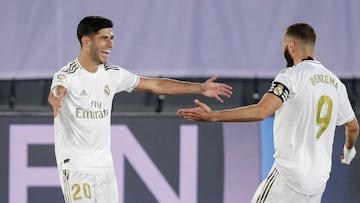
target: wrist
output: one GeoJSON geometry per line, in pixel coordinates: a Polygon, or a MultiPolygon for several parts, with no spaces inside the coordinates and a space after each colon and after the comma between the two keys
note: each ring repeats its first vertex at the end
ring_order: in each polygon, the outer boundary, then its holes
{"type": "Polygon", "coordinates": [[[218,116],[219,112],[215,111],[210,111],[212,112],[209,112],[210,121],[213,122],[218,122],[218,116]]]}
{"type": "Polygon", "coordinates": [[[56,98],[60,96],[64,96],[66,93],[66,88],[63,86],[61,86],[57,85],[59,86],[54,86],[51,90],[51,92],[56,98]]]}
{"type": "Polygon", "coordinates": [[[349,144],[345,144],[345,146],[344,147],[348,150],[352,150],[354,147],[354,145],[349,144]]]}

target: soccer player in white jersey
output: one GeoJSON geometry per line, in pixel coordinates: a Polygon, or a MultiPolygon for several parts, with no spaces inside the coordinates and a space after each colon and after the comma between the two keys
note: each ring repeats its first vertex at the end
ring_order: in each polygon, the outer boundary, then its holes
{"type": "Polygon", "coordinates": [[[196,108],[178,110],[178,115],[189,120],[224,122],[243,122],[260,121],[275,113],[274,124],[274,143],[275,151],[274,156],[275,160],[272,168],[268,176],[259,186],[252,199],[252,203],[320,203],[323,192],[330,174],[332,157],[332,146],[334,138],[334,133],[336,126],[345,125],[345,142],[343,150],[343,155],[340,159],[342,163],[349,164],[356,154],[355,145],[359,131],[359,126],[353,110],[349,101],[346,88],[342,82],[319,62],[315,60],[314,50],[316,38],[315,30],[309,25],[304,23],[298,23],[289,26],[283,35],[282,48],[285,57],[288,63],[287,68],[282,70],[274,79],[269,90],[257,104],[237,108],[218,111],[213,111],[205,104],[195,99],[196,108]]]}
{"type": "Polygon", "coordinates": [[[213,77],[202,83],[196,83],[173,80],[141,77],[118,66],[106,64],[113,45],[112,21],[101,16],[88,16],[81,20],[78,26],[77,34],[81,47],[80,55],[58,71],[54,75],[48,100],[53,109],[54,114],[55,140],[55,151],[62,189],[66,203],[78,202],[85,203],[119,203],[118,192],[110,146],[110,125],[112,101],[115,94],[122,91],[147,91],[157,94],[200,94],[211,97],[223,102],[220,96],[230,97],[232,93],[231,87],[225,84],[214,82],[217,77],[213,77]]]}

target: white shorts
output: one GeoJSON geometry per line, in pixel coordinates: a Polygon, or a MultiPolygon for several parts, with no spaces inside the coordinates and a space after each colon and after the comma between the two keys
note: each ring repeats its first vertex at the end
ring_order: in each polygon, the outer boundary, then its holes
{"type": "Polygon", "coordinates": [[[119,203],[118,190],[115,172],[108,173],[103,175],[90,175],[82,172],[69,170],[61,170],[59,172],[61,185],[64,197],[66,203],[96,203],[100,202],[113,203],[119,203]]]}
{"type": "Polygon", "coordinates": [[[322,193],[314,195],[305,195],[297,192],[288,186],[281,176],[280,177],[277,169],[273,168],[268,176],[258,187],[252,199],[251,203],[320,203],[321,201],[322,193]]]}

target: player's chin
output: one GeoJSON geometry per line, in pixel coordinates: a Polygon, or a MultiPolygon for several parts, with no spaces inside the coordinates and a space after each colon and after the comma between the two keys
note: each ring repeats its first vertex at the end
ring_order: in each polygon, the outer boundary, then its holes
{"type": "Polygon", "coordinates": [[[98,58],[98,60],[100,64],[104,64],[107,63],[108,57],[108,56],[99,55],[98,58]]]}
{"type": "Polygon", "coordinates": [[[107,63],[107,59],[99,59],[99,63],[102,64],[106,64],[107,63]]]}

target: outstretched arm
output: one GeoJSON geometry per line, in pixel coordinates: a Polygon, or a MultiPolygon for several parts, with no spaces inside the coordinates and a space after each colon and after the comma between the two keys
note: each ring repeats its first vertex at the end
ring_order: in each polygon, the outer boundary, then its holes
{"type": "Polygon", "coordinates": [[[57,86],[53,87],[49,94],[48,99],[48,101],[51,106],[53,110],[54,117],[56,117],[60,112],[64,98],[67,92],[65,87],[61,86],[57,86]]]}
{"type": "Polygon", "coordinates": [[[271,115],[282,105],[282,101],[276,96],[267,92],[260,101],[256,104],[232,109],[228,109],[217,111],[212,111],[207,105],[203,103],[198,100],[195,100],[195,104],[199,107],[188,109],[179,109],[177,113],[179,116],[184,118],[188,120],[202,121],[221,122],[244,122],[259,121],[265,119],[271,115]]]}
{"type": "Polygon", "coordinates": [[[201,94],[205,96],[214,98],[223,104],[223,101],[220,96],[231,97],[232,91],[232,87],[226,84],[213,82],[217,79],[215,76],[202,83],[198,83],[175,80],[164,78],[151,78],[141,77],[138,84],[135,88],[136,91],[148,91],[157,94],[171,95],[190,94],[201,94]]]}

